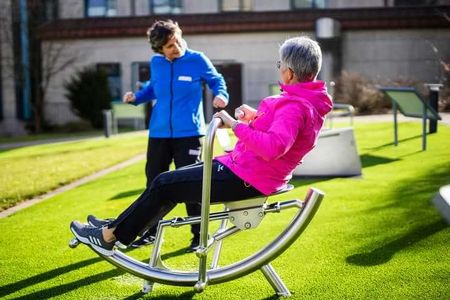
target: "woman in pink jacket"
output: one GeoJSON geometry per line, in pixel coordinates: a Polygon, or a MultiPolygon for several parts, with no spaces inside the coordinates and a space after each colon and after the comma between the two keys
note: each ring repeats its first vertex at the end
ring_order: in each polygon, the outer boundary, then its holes
{"type": "MultiPolygon", "coordinates": [[[[315,145],[326,114],[332,109],[332,103],[324,82],[315,80],[320,69],[322,57],[319,45],[314,41],[306,37],[287,39],[279,49],[280,59],[277,63],[281,80],[280,86],[283,92],[279,95],[263,99],[257,111],[245,104],[238,108],[236,114],[238,121],[222,110],[214,115],[223,120],[223,127],[232,128],[238,140],[234,150],[230,153],[214,158],[212,168],[211,202],[224,202],[248,199],[256,196],[269,195],[284,187],[291,178],[294,170],[304,157],[315,145]]],[[[80,242],[91,245],[94,249],[105,255],[111,255],[116,241],[129,245],[143,229],[156,224],[181,201],[188,203],[201,202],[203,163],[193,165],[160,174],[136,201],[105,227],[89,225],[74,221],[70,224],[70,229],[80,242]]],[[[95,219],[95,224],[101,225],[103,220],[95,219]]]]}

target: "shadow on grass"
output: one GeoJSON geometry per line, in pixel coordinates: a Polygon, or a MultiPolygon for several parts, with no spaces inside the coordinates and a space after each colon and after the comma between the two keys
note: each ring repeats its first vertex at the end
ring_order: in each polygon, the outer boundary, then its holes
{"type": "Polygon", "coordinates": [[[394,159],[378,156],[373,155],[369,154],[364,154],[360,156],[361,163],[363,168],[370,167],[377,165],[390,163],[393,162],[398,161],[398,159],[394,159]]]}
{"type": "Polygon", "coordinates": [[[136,190],[132,190],[124,192],[119,193],[109,199],[110,200],[116,200],[132,196],[136,196],[142,194],[142,191],[143,193],[144,189],[134,189],[136,190]]]}
{"type": "MultiPolygon", "coordinates": [[[[379,150],[389,146],[394,146],[394,141],[393,141],[389,143],[385,143],[385,144],[370,148],[366,148],[366,149],[371,150],[379,150]]],[[[400,139],[398,139],[398,143],[405,142],[410,140],[414,140],[420,138],[420,139],[422,138],[422,134],[421,134],[419,135],[418,135],[406,138],[400,139]]],[[[417,152],[420,152],[420,148],[419,151],[417,152]]]]}
{"type": "MultiPolygon", "coordinates": [[[[440,218],[436,222],[429,224],[423,224],[427,216],[433,217],[434,213],[432,208],[430,208],[430,198],[437,192],[440,187],[448,182],[449,167],[441,166],[442,167],[433,169],[433,172],[424,172],[421,177],[415,177],[405,181],[392,192],[392,201],[382,206],[373,208],[364,212],[371,215],[376,214],[383,214],[384,211],[396,209],[401,212],[397,215],[399,222],[399,226],[408,226],[406,222],[409,224],[417,223],[422,225],[411,230],[403,236],[394,239],[390,242],[369,252],[359,253],[347,257],[346,261],[352,265],[369,266],[379,265],[389,261],[395,253],[399,252],[406,248],[411,247],[418,242],[448,227],[445,221],[440,218]]],[[[375,236],[372,242],[377,242],[375,236]]],[[[364,247],[370,247],[369,244],[364,247]]],[[[382,224],[379,228],[383,228],[382,224]]]]}
{"type": "Polygon", "coordinates": [[[166,260],[170,258],[180,256],[180,255],[191,254],[187,252],[186,252],[189,248],[190,247],[186,247],[175,251],[167,253],[161,255],[161,258],[162,260],[166,260]]]}
{"type": "MultiPolygon", "coordinates": [[[[273,295],[262,299],[263,300],[272,300],[285,299],[285,297],[277,295],[273,295]]],[[[293,295],[294,297],[295,299],[295,295],[293,295]]]]}
{"type": "MultiPolygon", "coordinates": [[[[182,300],[186,299],[187,300],[194,298],[194,296],[197,294],[192,290],[193,291],[189,291],[182,293],[183,294],[177,296],[173,295],[159,295],[157,298],[157,299],[162,300],[170,300],[175,299],[182,300]]],[[[142,299],[140,298],[145,296],[147,295],[141,292],[139,293],[137,293],[129,297],[125,298],[126,299],[130,300],[135,299],[142,299]]]]}
{"type": "Polygon", "coordinates": [[[46,299],[62,295],[73,290],[75,290],[81,287],[90,285],[96,282],[98,282],[114,277],[124,274],[126,272],[116,269],[90,276],[70,283],[60,285],[45,289],[32,293],[19,297],[13,299],[46,299]]]}
{"type": "MultiPolygon", "coordinates": [[[[89,276],[79,280],[65,284],[55,286],[15,298],[13,299],[46,299],[62,295],[73,290],[75,290],[83,286],[87,286],[94,283],[125,274],[125,272],[119,269],[115,269],[109,271],[89,276]]],[[[0,287],[0,298],[37,284],[47,281],[69,272],[74,271],[92,264],[103,261],[103,258],[98,257],[79,262],[52,270],[11,284],[0,287]]],[[[163,296],[159,296],[158,299],[192,299],[196,293],[193,291],[189,291],[177,296],[171,295],[163,296]]],[[[178,255],[185,254],[185,249],[180,249],[180,250],[164,255],[161,258],[168,258],[178,255]]],[[[140,291],[123,299],[139,299],[145,296],[146,294],[140,291]]]]}
{"type": "Polygon", "coordinates": [[[97,257],[99,258],[94,258],[82,261],[66,266],[62,267],[34,276],[25,279],[17,282],[0,287],[0,298],[28,287],[57,277],[61,275],[81,268],[101,261],[104,259],[97,257]]]}
{"type": "Polygon", "coordinates": [[[403,236],[369,252],[365,253],[360,253],[349,256],[345,260],[352,265],[365,266],[374,266],[386,263],[391,259],[394,254],[408,247],[412,246],[418,242],[448,227],[447,224],[442,220],[437,221],[426,226],[417,228],[409,232],[403,236]]]}

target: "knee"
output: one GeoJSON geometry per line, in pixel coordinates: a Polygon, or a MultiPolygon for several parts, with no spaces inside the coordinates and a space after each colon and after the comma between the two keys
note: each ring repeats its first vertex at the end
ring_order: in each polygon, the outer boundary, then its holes
{"type": "Polygon", "coordinates": [[[164,172],[158,175],[154,178],[150,187],[150,189],[155,190],[157,190],[163,188],[169,181],[169,172],[164,172]]]}

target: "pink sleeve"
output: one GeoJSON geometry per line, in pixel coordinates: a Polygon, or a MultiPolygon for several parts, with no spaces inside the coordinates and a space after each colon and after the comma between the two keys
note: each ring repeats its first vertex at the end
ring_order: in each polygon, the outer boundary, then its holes
{"type": "MultiPolygon", "coordinates": [[[[251,127],[245,124],[241,124],[237,125],[234,131],[239,140],[246,146],[246,149],[250,150],[267,161],[269,161],[277,159],[286,153],[291,148],[295,141],[299,132],[302,128],[304,123],[303,118],[303,113],[301,108],[298,104],[292,103],[293,105],[286,104],[276,109],[273,114],[273,120],[266,132],[251,127]]],[[[265,114],[259,118],[266,118],[265,114]]]]}

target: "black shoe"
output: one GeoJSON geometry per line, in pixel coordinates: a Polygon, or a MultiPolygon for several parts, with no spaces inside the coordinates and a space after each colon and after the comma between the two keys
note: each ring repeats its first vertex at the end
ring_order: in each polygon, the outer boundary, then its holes
{"type": "Polygon", "coordinates": [[[154,244],[155,240],[155,236],[145,233],[145,234],[138,239],[133,242],[129,245],[129,247],[136,248],[138,248],[149,245],[154,244]]]}
{"type": "Polygon", "coordinates": [[[195,252],[198,248],[200,243],[200,235],[194,235],[194,236],[191,241],[191,243],[187,249],[186,250],[187,253],[191,252],[195,252]]]}
{"type": "Polygon", "coordinates": [[[110,256],[114,253],[113,247],[114,249],[115,242],[107,242],[103,239],[102,228],[100,227],[94,227],[90,225],[83,224],[77,221],[73,221],[70,226],[70,229],[75,236],[80,242],[90,246],[96,251],[106,256],[110,256]]]}

